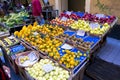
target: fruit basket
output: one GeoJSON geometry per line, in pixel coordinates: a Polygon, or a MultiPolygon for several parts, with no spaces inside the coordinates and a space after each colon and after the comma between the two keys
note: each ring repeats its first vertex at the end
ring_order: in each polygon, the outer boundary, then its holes
{"type": "Polygon", "coordinates": [[[15,62],[18,66],[23,67],[29,67],[36,63],[39,59],[39,53],[36,51],[25,51],[27,52],[23,52],[18,54],[16,60],[15,58],[15,62]]]}
{"type": "Polygon", "coordinates": [[[19,43],[19,40],[13,36],[10,36],[6,37],[0,40],[0,45],[3,47],[9,47],[18,43],[19,43]]]}

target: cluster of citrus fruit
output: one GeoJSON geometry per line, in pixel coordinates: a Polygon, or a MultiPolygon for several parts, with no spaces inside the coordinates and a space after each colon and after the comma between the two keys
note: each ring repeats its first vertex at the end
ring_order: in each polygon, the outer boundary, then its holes
{"type": "Polygon", "coordinates": [[[54,38],[53,37],[63,33],[64,30],[63,29],[58,27],[59,26],[46,25],[42,25],[44,26],[37,25],[36,21],[33,25],[34,26],[30,25],[26,26],[28,27],[24,26],[23,26],[22,30],[18,32],[19,31],[17,31],[13,34],[19,38],[22,38],[23,39],[29,43],[33,46],[34,46],[39,50],[45,53],[46,53],[51,57],[52,57],[57,60],[60,58],[60,55],[57,49],[62,43],[62,42],[54,38]]]}
{"type": "Polygon", "coordinates": [[[68,50],[63,50],[63,52],[65,52],[64,56],[61,58],[59,62],[61,63],[59,64],[66,64],[64,65],[68,68],[73,68],[78,65],[79,61],[75,60],[76,56],[76,53],[72,52],[68,50]]]}
{"type": "Polygon", "coordinates": [[[57,26],[49,25],[43,25],[42,27],[41,25],[37,31],[44,34],[48,34],[50,36],[54,37],[55,36],[59,36],[57,35],[63,34],[64,30],[61,28],[57,26]]]}
{"type": "Polygon", "coordinates": [[[36,33],[41,33],[47,35],[47,34],[52,37],[57,36],[63,33],[65,31],[63,29],[57,26],[49,25],[41,25],[43,26],[37,25],[37,22],[33,22],[35,23],[32,25],[31,24],[27,26],[23,26],[23,28],[19,31],[15,31],[14,34],[16,36],[19,38],[25,38],[27,36],[31,35],[31,33],[38,32],[36,33]]]}

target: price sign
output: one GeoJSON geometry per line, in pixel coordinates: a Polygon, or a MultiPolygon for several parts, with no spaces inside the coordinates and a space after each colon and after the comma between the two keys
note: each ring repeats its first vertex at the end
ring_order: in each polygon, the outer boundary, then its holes
{"type": "Polygon", "coordinates": [[[13,36],[11,36],[7,38],[11,39],[14,39],[16,37],[13,36]]]}
{"type": "Polygon", "coordinates": [[[100,27],[101,26],[97,23],[90,23],[90,27],[93,29],[100,27]]]}
{"type": "Polygon", "coordinates": [[[86,35],[85,34],[85,31],[83,30],[78,30],[77,33],[77,35],[82,36],[86,35]]]}
{"type": "Polygon", "coordinates": [[[66,21],[68,19],[66,17],[62,17],[61,19],[62,21],[66,21]]]}
{"type": "Polygon", "coordinates": [[[42,69],[47,73],[52,71],[53,69],[54,71],[54,67],[50,64],[46,64],[42,66],[42,69]]]}
{"type": "Polygon", "coordinates": [[[33,33],[35,36],[39,34],[36,32],[33,33]]]}
{"type": "Polygon", "coordinates": [[[73,12],[67,11],[66,14],[71,15],[72,13],[73,12]]]}
{"type": "Polygon", "coordinates": [[[100,18],[104,18],[106,16],[103,14],[96,14],[96,17],[100,18]]]}
{"type": "Polygon", "coordinates": [[[73,47],[68,44],[64,44],[61,48],[66,49],[72,49],[73,47]]]}

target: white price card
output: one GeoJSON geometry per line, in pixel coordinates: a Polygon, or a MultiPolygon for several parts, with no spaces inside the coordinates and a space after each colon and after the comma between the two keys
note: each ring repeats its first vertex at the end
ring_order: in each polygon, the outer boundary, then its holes
{"type": "Polygon", "coordinates": [[[97,23],[90,23],[90,27],[93,29],[100,27],[101,26],[97,23]]]}
{"type": "Polygon", "coordinates": [[[66,14],[71,15],[72,13],[73,12],[67,11],[66,14]]]}
{"type": "Polygon", "coordinates": [[[42,69],[47,73],[52,71],[53,69],[54,71],[54,67],[50,64],[46,64],[42,66],[42,69]]]}
{"type": "Polygon", "coordinates": [[[0,32],[0,35],[4,34],[6,32],[0,32]]]}
{"type": "Polygon", "coordinates": [[[103,14],[96,14],[96,17],[100,18],[104,18],[106,16],[103,14]]]}
{"type": "Polygon", "coordinates": [[[66,49],[72,49],[73,47],[68,44],[65,43],[64,46],[63,44],[61,48],[66,49]]]}
{"type": "Polygon", "coordinates": [[[85,31],[83,30],[78,30],[77,33],[77,35],[82,36],[86,35],[85,34],[85,31]]]}
{"type": "Polygon", "coordinates": [[[62,17],[61,20],[62,21],[66,21],[68,19],[66,17],[62,17]]]}
{"type": "Polygon", "coordinates": [[[35,36],[39,34],[38,32],[35,32],[33,33],[35,36]]]}
{"type": "Polygon", "coordinates": [[[37,60],[37,57],[34,51],[33,51],[29,53],[28,56],[29,57],[31,62],[33,62],[37,60]]]}
{"type": "Polygon", "coordinates": [[[11,36],[7,38],[11,39],[14,39],[16,37],[13,36],[11,36]]]}

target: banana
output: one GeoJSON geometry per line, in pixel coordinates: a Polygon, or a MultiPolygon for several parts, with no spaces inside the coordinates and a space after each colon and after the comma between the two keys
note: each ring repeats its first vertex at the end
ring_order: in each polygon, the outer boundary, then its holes
{"type": "Polygon", "coordinates": [[[7,38],[3,39],[10,45],[12,44],[11,40],[7,38]]]}
{"type": "Polygon", "coordinates": [[[19,41],[15,38],[13,38],[15,42],[17,42],[19,41]]]}
{"type": "Polygon", "coordinates": [[[0,40],[0,45],[5,46],[7,46],[2,42],[4,41],[0,40]]]}

